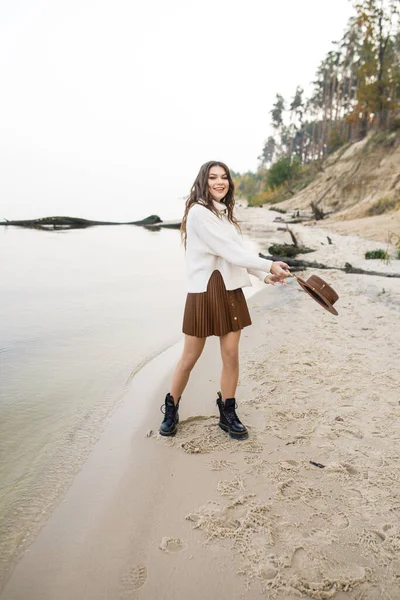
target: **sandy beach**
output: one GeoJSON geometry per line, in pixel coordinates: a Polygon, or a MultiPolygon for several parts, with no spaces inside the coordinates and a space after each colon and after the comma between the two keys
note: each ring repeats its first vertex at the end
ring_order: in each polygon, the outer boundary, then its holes
{"type": "MultiPolygon", "coordinates": [[[[336,270],[313,270],[339,292],[338,318],[323,310],[291,279],[286,286],[267,286],[248,300],[253,324],[241,333],[241,374],[237,394],[239,414],[251,432],[248,441],[234,441],[219,429],[215,401],[219,387],[220,361],[218,339],[210,338],[183,395],[177,437],[165,440],[157,432],[161,417],[160,411],[182,343],[176,344],[143,368],[133,379],[131,389],[58,507],[19,561],[0,595],[0,600],[176,600],[262,598],[289,600],[298,598],[371,600],[400,598],[400,324],[400,280],[376,276],[352,275],[336,270]]],[[[400,273],[399,262],[365,261],[363,253],[383,244],[314,227],[292,226],[300,242],[319,249],[303,258],[341,267],[346,262],[365,269],[400,273]]],[[[267,246],[289,234],[278,233],[272,210],[239,208],[237,213],[243,228],[267,246]]]]}

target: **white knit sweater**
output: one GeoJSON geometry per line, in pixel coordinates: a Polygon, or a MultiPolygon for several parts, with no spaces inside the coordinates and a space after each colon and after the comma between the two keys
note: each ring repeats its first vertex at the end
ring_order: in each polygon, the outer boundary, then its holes
{"type": "Polygon", "coordinates": [[[220,270],[227,290],[232,290],[251,285],[249,273],[263,280],[270,271],[273,262],[254,255],[245,249],[241,235],[233,224],[227,218],[225,204],[216,201],[212,202],[219,212],[219,217],[203,205],[196,203],[189,210],[187,220],[187,234],[186,261],[189,293],[201,293],[206,291],[209,279],[214,270],[220,270]]]}

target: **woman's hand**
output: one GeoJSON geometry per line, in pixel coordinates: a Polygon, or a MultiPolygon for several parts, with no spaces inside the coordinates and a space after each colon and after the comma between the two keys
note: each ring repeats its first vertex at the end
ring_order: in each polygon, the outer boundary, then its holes
{"type": "Polygon", "coordinates": [[[270,271],[273,275],[279,278],[279,280],[285,279],[289,276],[289,272],[290,268],[285,262],[279,261],[274,261],[271,266],[270,271]]]}
{"type": "Polygon", "coordinates": [[[279,283],[283,285],[286,285],[286,282],[278,276],[276,275],[270,274],[266,276],[264,280],[264,283],[274,285],[277,283],[279,283]]]}

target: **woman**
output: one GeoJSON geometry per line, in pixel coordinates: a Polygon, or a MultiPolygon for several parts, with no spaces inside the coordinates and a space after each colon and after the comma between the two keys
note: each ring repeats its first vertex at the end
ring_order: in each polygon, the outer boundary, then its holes
{"type": "Polygon", "coordinates": [[[221,390],[218,394],[217,404],[220,414],[219,426],[233,438],[244,439],[249,433],[236,414],[236,403],[235,396],[239,375],[238,349],[241,331],[245,327],[252,324],[242,288],[251,285],[249,273],[271,284],[284,281],[288,274],[288,265],[282,261],[273,262],[254,255],[244,248],[238,223],[233,214],[234,202],[234,185],[228,168],[223,162],[211,161],[202,166],[194,183],[187,201],[181,227],[181,233],[186,252],[188,291],[183,320],[183,332],[185,336],[183,353],[173,373],[171,388],[162,407],[165,416],[160,428],[160,435],[173,436],[177,431],[179,403],[191,372],[202,352],[208,336],[219,335],[222,361],[221,390]]]}

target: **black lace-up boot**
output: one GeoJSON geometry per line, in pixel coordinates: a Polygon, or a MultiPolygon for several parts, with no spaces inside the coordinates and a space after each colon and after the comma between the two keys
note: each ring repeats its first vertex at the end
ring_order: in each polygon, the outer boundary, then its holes
{"type": "Polygon", "coordinates": [[[178,413],[180,398],[179,399],[176,405],[175,405],[173,397],[168,393],[165,399],[165,404],[161,406],[161,411],[165,415],[160,428],[159,433],[164,436],[175,436],[177,429],[177,425],[179,421],[179,415],[178,413]]]}
{"type": "Polygon", "coordinates": [[[219,424],[220,428],[229,433],[230,437],[237,439],[244,439],[248,437],[248,432],[246,428],[239,419],[236,413],[237,404],[235,398],[227,398],[223,403],[221,392],[218,392],[217,405],[220,412],[220,419],[219,424]]]}

